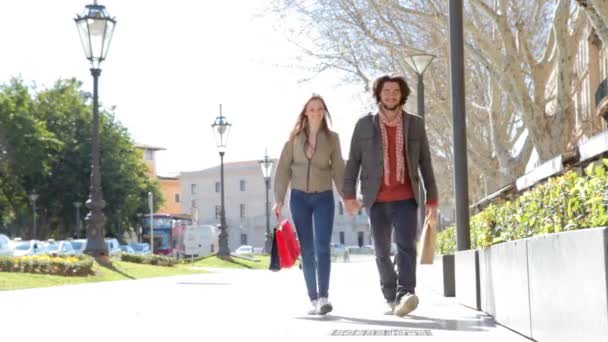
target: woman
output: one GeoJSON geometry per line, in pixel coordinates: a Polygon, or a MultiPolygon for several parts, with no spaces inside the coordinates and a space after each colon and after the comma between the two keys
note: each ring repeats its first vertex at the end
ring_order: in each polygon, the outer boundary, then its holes
{"type": "Polygon", "coordinates": [[[313,307],[309,314],[317,314],[324,315],[332,311],[333,307],[328,299],[330,272],[330,243],[332,234],[335,205],[334,201],[332,179],[339,192],[343,183],[344,165],[338,135],[328,128],[329,113],[324,100],[319,95],[313,95],[305,104],[289,137],[283,148],[276,172],[274,189],[276,202],[273,208],[274,214],[280,217],[288,185],[291,189],[290,198],[290,209],[298,237],[302,256],[302,266],[309,298],[313,307]]]}

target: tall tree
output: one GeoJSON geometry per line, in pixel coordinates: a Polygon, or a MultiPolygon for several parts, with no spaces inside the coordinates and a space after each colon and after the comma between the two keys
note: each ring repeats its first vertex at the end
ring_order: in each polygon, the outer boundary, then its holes
{"type": "MultiPolygon", "coordinates": [[[[472,0],[466,4],[464,20],[467,82],[468,146],[472,178],[479,177],[485,189],[472,189],[472,196],[496,189],[522,174],[533,150],[537,152],[542,162],[563,152],[575,138],[574,129],[572,71],[574,63],[575,43],[581,38],[581,17],[571,0],[539,1],[507,0],[472,0]]],[[[427,95],[427,124],[433,145],[441,149],[434,154],[441,164],[451,165],[451,132],[447,77],[449,73],[448,46],[448,13],[447,2],[440,0],[414,0],[406,2],[383,0],[360,0],[308,1],[304,3],[288,0],[275,0],[275,9],[283,15],[290,13],[300,14],[303,29],[290,31],[311,37],[312,44],[306,48],[307,54],[321,61],[316,69],[320,71],[330,68],[342,70],[361,79],[366,85],[371,75],[392,70],[409,71],[402,62],[406,55],[427,51],[439,55],[438,60],[425,75],[426,85],[431,88],[427,95]]],[[[293,41],[306,41],[295,37],[293,41]]]]}
{"type": "MultiPolygon", "coordinates": [[[[62,238],[77,234],[82,236],[83,232],[76,232],[76,216],[74,202],[85,202],[88,198],[90,182],[92,110],[88,95],[81,90],[81,83],[73,79],[59,81],[50,89],[37,90],[26,86],[23,81],[15,80],[4,86],[0,92],[0,141],[8,157],[0,159],[0,207],[6,202],[10,211],[4,210],[2,216],[6,224],[13,227],[12,234],[30,236],[31,211],[27,194],[35,190],[40,196],[37,201],[38,231],[38,237],[62,238]]],[[[134,146],[127,131],[114,117],[112,113],[102,108],[100,126],[102,184],[106,206],[104,210],[107,217],[106,228],[108,235],[121,237],[124,230],[135,226],[136,213],[145,210],[147,203],[147,192],[152,191],[160,198],[160,191],[157,182],[148,177],[141,153],[134,146]]],[[[80,212],[84,215],[88,210],[83,206],[80,212]]]]}

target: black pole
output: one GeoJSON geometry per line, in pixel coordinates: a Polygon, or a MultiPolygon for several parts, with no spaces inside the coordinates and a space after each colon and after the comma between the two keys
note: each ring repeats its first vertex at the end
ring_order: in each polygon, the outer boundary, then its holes
{"type": "Polygon", "coordinates": [[[453,124],[454,166],[454,180],[456,211],[456,226],[457,248],[458,251],[470,249],[469,210],[467,150],[466,133],[465,90],[464,72],[463,29],[463,0],[450,0],[449,7],[450,47],[451,69],[451,81],[453,124]]]}
{"type": "Polygon", "coordinates": [[[271,249],[271,245],[270,224],[270,218],[269,197],[270,177],[265,177],[266,195],[266,224],[265,249],[265,253],[270,253],[271,249]]]}
{"type": "Polygon", "coordinates": [[[92,139],[92,150],[91,181],[89,198],[85,204],[90,211],[85,219],[87,222],[87,245],[84,253],[94,256],[107,256],[108,252],[104,240],[104,224],[106,219],[103,210],[105,203],[103,199],[101,184],[100,155],[99,130],[98,95],[98,79],[102,70],[98,68],[91,68],[91,73],[93,77],[93,116],[92,139]]]}
{"type": "Polygon", "coordinates": [[[223,160],[224,156],[224,152],[219,152],[221,160],[221,206],[219,231],[219,248],[218,255],[222,257],[227,257],[231,254],[228,246],[228,238],[226,221],[225,214],[224,188],[224,165],[223,160]]]}
{"type": "Polygon", "coordinates": [[[32,200],[33,219],[33,226],[32,239],[35,240],[36,240],[37,233],[36,210],[36,200],[32,200]]]}

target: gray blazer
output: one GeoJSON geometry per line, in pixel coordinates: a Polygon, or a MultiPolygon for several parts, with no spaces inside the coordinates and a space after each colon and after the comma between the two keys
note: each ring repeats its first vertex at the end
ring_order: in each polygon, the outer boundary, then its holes
{"type": "MultiPolygon", "coordinates": [[[[383,153],[378,114],[370,113],[359,119],[356,125],[352,136],[348,160],[345,169],[343,191],[344,198],[356,198],[357,179],[360,179],[363,205],[368,209],[374,204],[383,178],[383,153]]],[[[427,201],[436,200],[438,195],[431,160],[429,146],[423,117],[404,112],[403,129],[405,137],[404,142],[408,174],[417,203],[419,199],[420,173],[425,188],[427,201]]]]}

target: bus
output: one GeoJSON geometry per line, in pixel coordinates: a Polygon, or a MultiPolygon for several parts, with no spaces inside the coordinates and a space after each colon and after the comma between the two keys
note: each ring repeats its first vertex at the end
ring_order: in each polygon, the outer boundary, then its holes
{"type": "MultiPolygon", "coordinates": [[[[187,215],[181,215],[158,213],[152,215],[154,228],[153,231],[153,240],[154,246],[153,250],[154,254],[167,255],[174,255],[179,240],[186,227],[192,224],[192,219],[187,215]]],[[[150,230],[150,214],[142,215],[140,223],[142,228],[142,241],[150,244],[151,237],[150,230]]]]}

